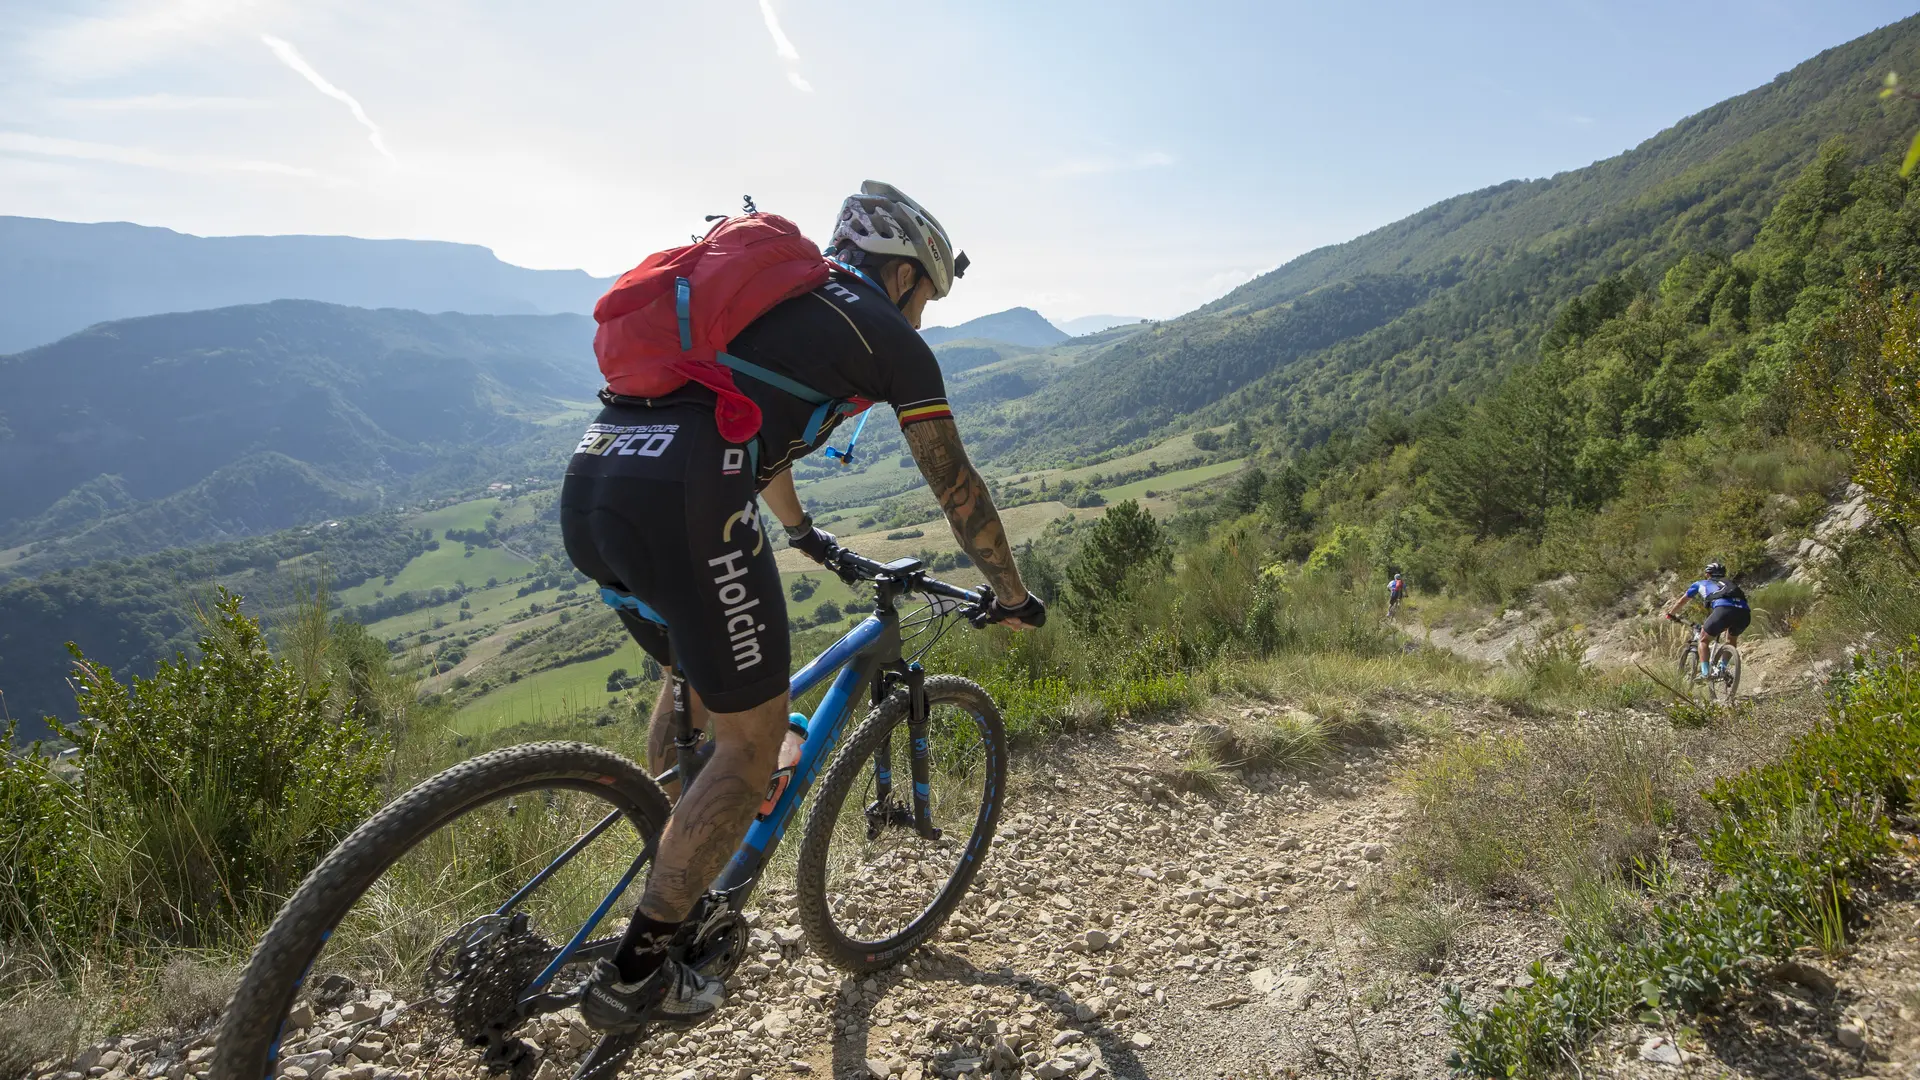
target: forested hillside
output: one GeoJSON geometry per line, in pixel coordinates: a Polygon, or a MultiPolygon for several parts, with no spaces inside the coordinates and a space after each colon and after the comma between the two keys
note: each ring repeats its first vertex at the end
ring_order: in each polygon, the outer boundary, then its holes
{"type": "Polygon", "coordinates": [[[1588,286],[1633,267],[1652,275],[1691,250],[1737,253],[1752,244],[1773,205],[1829,138],[1844,137],[1858,159],[1901,144],[1920,121],[1920,105],[1906,99],[1880,100],[1873,92],[1886,71],[1907,66],[1920,47],[1920,16],[1823,53],[1761,87],[1688,118],[1623,155],[1544,180],[1518,181],[1454,198],[1348,243],[1311,252],[1187,316],[1162,323],[974,426],[981,441],[1022,461],[1045,461],[1129,443],[1156,430],[1254,417],[1291,445],[1310,446],[1381,411],[1410,414],[1457,391],[1476,392],[1507,366],[1533,358],[1556,309],[1588,286]]]}
{"type": "Polygon", "coordinates": [[[265,614],[294,601],[323,578],[334,588],[347,588],[376,576],[393,573],[438,540],[403,527],[396,514],[380,514],[330,527],[314,527],[132,558],[105,559],[88,566],[0,583],[0,691],[7,713],[22,726],[16,735],[24,741],[47,736],[44,715],[73,716],[73,697],[67,681],[72,665],[64,643],[80,643],[91,658],[118,670],[150,671],[154,663],[190,646],[201,628],[195,612],[208,610],[216,582],[252,597],[254,611],[265,614]]]}
{"type": "Polygon", "coordinates": [[[610,281],[575,270],[533,270],[507,264],[480,246],[429,241],[373,240],[340,236],[265,236],[203,237],[122,222],[87,224],[0,215],[0,354],[47,344],[98,322],[296,298],[359,306],[490,314],[587,313],[610,281]]]}
{"type": "MultiPolygon", "coordinates": [[[[527,440],[565,441],[541,423],[590,400],[599,380],[590,353],[591,321],[585,316],[472,316],[350,308],[304,301],[155,316],[104,324],[47,346],[0,359],[0,485],[9,495],[0,508],[0,545],[69,540],[100,529],[59,559],[68,563],[127,542],[149,549],[271,530],[369,506],[427,476],[470,482],[511,460],[514,444],[527,440]]],[[[44,560],[58,555],[51,545],[32,554],[44,560]]]]}

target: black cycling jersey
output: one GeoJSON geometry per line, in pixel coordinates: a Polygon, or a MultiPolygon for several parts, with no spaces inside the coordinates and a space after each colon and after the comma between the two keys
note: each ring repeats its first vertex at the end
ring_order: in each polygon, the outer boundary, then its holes
{"type": "MultiPolygon", "coordinates": [[[[862,398],[891,405],[903,427],[919,421],[950,416],[943,377],[932,350],[882,290],[857,273],[836,269],[827,285],[779,305],[748,326],[728,345],[727,352],[833,398],[862,398]]],[[[743,373],[735,372],[735,384],[763,410],[757,485],[763,486],[790,463],[825,444],[837,421],[826,423],[810,442],[802,438],[817,406],[743,373]]]]}

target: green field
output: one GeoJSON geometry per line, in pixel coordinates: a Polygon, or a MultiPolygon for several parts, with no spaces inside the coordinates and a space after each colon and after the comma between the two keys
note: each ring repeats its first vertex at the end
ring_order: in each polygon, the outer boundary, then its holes
{"type": "Polygon", "coordinates": [[[484,529],[493,509],[502,508],[501,528],[532,520],[533,508],[526,500],[519,500],[502,507],[503,499],[491,497],[462,502],[411,516],[405,523],[409,528],[428,528],[438,537],[447,529],[466,530],[484,529]]]}
{"type": "Polygon", "coordinates": [[[596,714],[606,707],[610,696],[606,691],[606,679],[613,670],[623,668],[632,673],[642,668],[644,653],[630,641],[608,656],[540,672],[506,685],[467,704],[456,713],[455,727],[468,735],[511,723],[559,719],[582,714],[596,714]]]}
{"type": "Polygon", "coordinates": [[[1238,471],[1245,465],[1244,459],[1237,459],[1162,474],[1115,487],[1101,489],[1100,493],[1109,503],[1146,497],[1146,492],[1164,493],[1186,489],[1238,471]]]}
{"type": "MultiPolygon", "coordinates": [[[[549,589],[522,596],[516,595],[521,585],[514,581],[491,588],[470,592],[464,598],[475,621],[482,623],[500,622],[536,603],[552,605],[559,596],[559,589],[549,589]]],[[[460,601],[450,601],[443,604],[398,615],[370,624],[367,628],[370,633],[383,640],[409,636],[433,629],[435,619],[451,626],[459,621],[460,601]]]]}
{"type": "MultiPolygon", "coordinates": [[[[408,563],[388,585],[381,579],[372,579],[340,593],[338,599],[346,605],[368,604],[383,594],[394,595],[403,592],[452,587],[464,581],[468,587],[479,587],[492,578],[504,580],[527,574],[533,568],[530,562],[499,547],[476,547],[469,556],[463,543],[442,538],[447,529],[466,531],[484,529],[493,510],[503,504],[500,498],[484,498],[456,504],[411,516],[404,522],[409,528],[430,530],[440,543],[438,550],[425,552],[408,563]]],[[[502,527],[530,521],[536,510],[528,500],[516,500],[503,507],[502,527]]]]}

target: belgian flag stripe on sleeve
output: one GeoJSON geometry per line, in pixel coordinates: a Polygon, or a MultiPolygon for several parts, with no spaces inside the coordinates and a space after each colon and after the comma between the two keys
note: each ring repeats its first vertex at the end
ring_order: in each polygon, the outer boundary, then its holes
{"type": "Polygon", "coordinates": [[[948,402],[943,398],[925,400],[901,407],[896,410],[898,421],[903,428],[917,422],[938,419],[951,418],[952,412],[948,402]]]}

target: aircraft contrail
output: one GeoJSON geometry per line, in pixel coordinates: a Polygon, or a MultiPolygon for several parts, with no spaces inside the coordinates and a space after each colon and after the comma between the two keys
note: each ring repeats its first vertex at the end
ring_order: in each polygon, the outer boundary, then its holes
{"type": "Polygon", "coordinates": [[[398,160],[385,144],[381,131],[355,98],[329,81],[315,70],[288,41],[263,33],[260,38],[284,64],[301,76],[322,93],[345,104],[359,123],[366,128],[370,142],[378,152],[396,164],[398,160]]]}
{"type": "MultiPolygon", "coordinates": [[[[797,50],[780,25],[770,0],[759,0],[760,10],[769,33],[773,39],[777,56],[790,64],[797,63],[800,58],[797,50]]],[[[787,70],[788,81],[797,89],[810,93],[814,90],[811,84],[792,67],[787,70]]]]}

